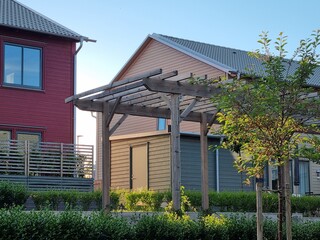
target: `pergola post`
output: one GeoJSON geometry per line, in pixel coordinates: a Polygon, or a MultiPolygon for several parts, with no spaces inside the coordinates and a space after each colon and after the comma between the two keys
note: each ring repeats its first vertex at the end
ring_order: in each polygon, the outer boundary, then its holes
{"type": "Polygon", "coordinates": [[[180,197],[181,175],[181,170],[180,147],[180,124],[179,95],[177,94],[172,94],[171,97],[170,101],[171,117],[171,156],[172,188],[172,194],[173,206],[174,210],[180,210],[181,206],[180,203],[181,195],[180,197]]]}
{"type": "Polygon", "coordinates": [[[109,120],[111,116],[109,114],[109,103],[104,101],[103,105],[102,118],[102,146],[103,144],[102,151],[102,207],[106,213],[110,211],[110,202],[111,204],[110,198],[111,176],[111,159],[110,136],[110,130],[109,123],[110,125],[110,120],[109,120]]]}
{"type": "Polygon", "coordinates": [[[209,206],[208,185],[208,151],[207,128],[208,130],[207,121],[207,116],[206,112],[201,114],[200,133],[201,153],[201,182],[202,202],[202,210],[208,210],[209,206]]]}

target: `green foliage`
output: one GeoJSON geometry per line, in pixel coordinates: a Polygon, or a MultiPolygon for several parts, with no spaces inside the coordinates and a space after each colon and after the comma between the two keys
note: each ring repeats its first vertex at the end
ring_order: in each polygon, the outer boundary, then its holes
{"type": "Polygon", "coordinates": [[[58,208],[60,200],[60,191],[47,191],[45,192],[34,192],[29,196],[31,196],[37,210],[46,209],[54,210],[58,210],[58,208]]]}
{"type": "MultiPolygon", "coordinates": [[[[262,197],[263,207],[263,211],[266,212],[277,212],[278,206],[278,196],[276,194],[272,193],[264,193],[262,197]]],[[[293,197],[292,200],[296,198],[294,197],[293,197]]]]}
{"type": "Polygon", "coordinates": [[[173,208],[173,201],[170,201],[166,207],[165,206],[165,211],[169,213],[172,213],[180,217],[184,215],[186,212],[187,211],[194,211],[196,210],[192,205],[190,201],[188,196],[185,193],[184,188],[185,190],[184,186],[181,186],[180,189],[180,203],[181,209],[178,210],[178,211],[173,208]]]}
{"type": "Polygon", "coordinates": [[[97,206],[98,209],[102,209],[102,191],[95,191],[92,193],[92,197],[97,206]]]}
{"type": "Polygon", "coordinates": [[[63,191],[59,193],[60,198],[64,203],[66,209],[74,209],[79,208],[78,204],[79,198],[80,200],[79,192],[75,191],[63,191]]]}
{"type": "Polygon", "coordinates": [[[124,193],[126,202],[125,205],[126,210],[133,211],[160,211],[161,209],[161,204],[162,202],[167,200],[168,196],[167,192],[160,192],[144,190],[143,189],[135,191],[127,192],[124,193]]]}
{"type": "Polygon", "coordinates": [[[78,197],[78,201],[81,207],[81,210],[86,211],[88,211],[90,209],[90,205],[95,201],[93,193],[81,192],[80,194],[80,191],[77,195],[78,197]]]}
{"type": "Polygon", "coordinates": [[[287,37],[280,33],[274,44],[276,54],[272,53],[270,40],[267,33],[260,34],[261,53],[259,49],[250,55],[262,63],[264,72],[256,72],[256,69],[248,69],[246,74],[242,74],[239,79],[227,82],[221,81],[222,94],[215,97],[214,101],[218,103],[218,107],[221,111],[217,120],[222,124],[221,133],[227,137],[227,141],[223,143],[223,147],[233,150],[237,147],[242,153],[234,163],[240,172],[245,172],[248,177],[258,177],[263,175],[263,170],[266,164],[278,166],[288,162],[289,158],[295,156],[299,153],[295,151],[298,144],[305,143],[313,143],[305,138],[300,137],[300,132],[318,131],[317,127],[309,124],[310,120],[320,119],[320,99],[308,96],[315,90],[307,86],[307,81],[313,73],[319,62],[319,55],[316,50],[320,43],[320,30],[313,33],[310,39],[303,40],[291,59],[286,59],[286,53],[287,37]]]}
{"type": "Polygon", "coordinates": [[[221,212],[227,211],[232,212],[230,211],[249,212],[254,212],[256,209],[256,197],[254,192],[223,192],[219,193],[215,192],[210,192],[209,195],[209,205],[212,206],[218,207],[218,211],[223,211],[221,212]]]}
{"type": "Polygon", "coordinates": [[[297,223],[293,223],[293,227],[292,231],[293,233],[293,239],[302,239],[306,240],[311,239],[320,239],[320,230],[319,232],[320,227],[320,223],[318,220],[317,222],[313,222],[297,223]]]}
{"type": "MultiPolygon", "coordinates": [[[[95,210],[101,210],[102,191],[91,192],[59,191],[36,192],[28,193],[23,186],[1,181],[0,186],[0,208],[7,208],[24,204],[30,194],[37,210],[80,210],[87,211],[92,207],[96,206],[95,210]]],[[[171,192],[161,192],[142,190],[137,191],[119,190],[115,190],[110,193],[112,205],[112,210],[141,211],[163,211],[162,202],[169,202],[166,208],[166,212],[173,212],[171,198],[171,192]],[[120,204],[127,208],[120,209],[120,204]]],[[[210,210],[206,215],[212,211],[229,212],[255,212],[256,197],[255,192],[221,192],[219,193],[211,191],[209,194],[209,202],[210,210]]],[[[306,216],[320,216],[320,197],[314,196],[304,196],[302,197],[292,197],[292,211],[302,213],[306,216]]],[[[201,192],[197,191],[185,191],[182,187],[181,192],[182,210],[180,215],[182,215],[187,211],[194,211],[201,208],[201,192]]],[[[272,193],[263,193],[263,212],[276,212],[278,204],[277,195],[272,193]]]]}
{"type": "Polygon", "coordinates": [[[48,211],[30,212],[31,213],[24,212],[18,209],[13,209],[9,211],[0,210],[0,239],[10,240],[11,239],[57,239],[105,239],[134,239],[134,232],[126,220],[112,217],[101,214],[94,214],[90,216],[85,216],[80,213],[82,212],[68,211],[58,214],[54,214],[48,211]]]}
{"type": "Polygon", "coordinates": [[[201,192],[200,191],[196,191],[186,190],[184,193],[187,197],[189,201],[191,206],[192,206],[192,208],[196,209],[200,209],[202,204],[201,192]]]}
{"type": "Polygon", "coordinates": [[[229,239],[237,239],[240,235],[242,239],[255,239],[257,231],[256,230],[256,218],[255,216],[251,217],[242,216],[238,215],[233,215],[228,218],[227,226],[229,239]]]}
{"type": "MultiPolygon", "coordinates": [[[[169,239],[222,239],[226,240],[241,239],[256,239],[255,218],[241,215],[233,215],[229,217],[213,215],[206,216],[196,220],[192,220],[186,215],[181,217],[171,214],[144,216],[134,222],[130,222],[123,218],[114,217],[100,212],[96,212],[88,216],[82,214],[76,211],[66,211],[58,214],[48,211],[26,212],[21,210],[21,208],[13,208],[11,209],[0,209],[0,240],[25,239],[66,239],[70,240],[77,239],[113,239],[118,240],[125,239],[129,240],[158,239],[164,240],[169,239]]],[[[320,222],[294,222],[292,230],[293,234],[293,239],[302,239],[307,240],[320,239],[320,222]]],[[[277,223],[274,221],[264,220],[264,239],[276,239],[276,229],[277,223]]]]}
{"type": "Polygon", "coordinates": [[[167,214],[163,215],[145,216],[137,222],[135,226],[136,234],[136,239],[146,240],[151,239],[157,240],[168,239],[182,239],[180,240],[188,239],[192,240],[195,239],[199,239],[200,231],[199,225],[186,216],[180,218],[175,215],[171,214],[167,214]]]}
{"type": "Polygon", "coordinates": [[[2,181],[0,181],[0,208],[8,208],[14,206],[23,205],[27,199],[28,198],[28,194],[26,189],[24,186],[17,184],[13,184],[8,182],[2,181]]]}
{"type": "Polygon", "coordinates": [[[200,219],[199,222],[202,230],[201,232],[202,234],[201,239],[228,239],[228,228],[227,224],[228,220],[227,218],[223,216],[218,216],[212,215],[210,216],[206,216],[200,219]]]}
{"type": "Polygon", "coordinates": [[[297,212],[302,213],[306,216],[319,216],[320,206],[320,197],[316,196],[305,196],[301,197],[292,197],[292,212],[297,212]]]}
{"type": "Polygon", "coordinates": [[[92,223],[94,227],[95,238],[93,239],[113,239],[117,240],[130,239],[134,239],[135,233],[133,226],[129,224],[129,223],[126,219],[122,218],[113,217],[110,215],[106,215],[101,212],[100,213],[96,213],[90,216],[90,220],[92,223]]]}

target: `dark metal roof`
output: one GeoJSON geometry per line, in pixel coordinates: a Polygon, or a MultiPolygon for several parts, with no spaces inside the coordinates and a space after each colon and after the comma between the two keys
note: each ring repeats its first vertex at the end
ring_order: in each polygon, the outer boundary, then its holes
{"type": "Polygon", "coordinates": [[[42,33],[52,35],[59,36],[79,41],[82,39],[88,42],[90,39],[79,34],[65,27],[43,15],[20,3],[14,0],[0,0],[0,26],[5,26],[7,27],[21,29],[29,31],[42,33]]]}
{"type": "MultiPolygon", "coordinates": [[[[151,34],[150,37],[165,44],[196,58],[222,70],[228,72],[238,72],[244,74],[250,72],[250,70],[263,76],[264,70],[262,63],[262,61],[255,58],[249,56],[247,51],[219,46],[205,43],[188,40],[164,35],[156,34],[151,34]]],[[[314,74],[308,81],[308,85],[319,87],[320,85],[320,67],[315,69],[314,74]]],[[[293,73],[296,68],[297,68],[298,64],[297,62],[293,62],[291,67],[289,73],[293,73]]]]}

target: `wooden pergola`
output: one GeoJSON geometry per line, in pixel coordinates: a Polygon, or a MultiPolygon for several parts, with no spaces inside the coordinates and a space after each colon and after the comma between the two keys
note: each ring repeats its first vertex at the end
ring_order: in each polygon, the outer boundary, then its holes
{"type": "Polygon", "coordinates": [[[145,73],[141,75],[114,82],[70,97],[65,100],[66,103],[71,102],[77,107],[82,110],[100,112],[102,113],[102,124],[103,128],[102,139],[103,144],[102,157],[102,186],[103,196],[102,203],[106,211],[109,211],[110,207],[111,168],[110,137],[129,115],[171,119],[171,187],[174,209],[179,211],[180,207],[181,166],[180,153],[180,122],[185,121],[200,122],[201,164],[202,209],[208,209],[209,205],[208,190],[208,149],[207,136],[209,129],[215,120],[218,110],[209,99],[213,96],[221,91],[218,87],[199,84],[191,84],[189,80],[192,75],[179,76],[177,71],[166,73],[162,73],[161,68],[157,70],[145,73]],[[111,128],[110,124],[115,113],[123,115],[111,128]]]}

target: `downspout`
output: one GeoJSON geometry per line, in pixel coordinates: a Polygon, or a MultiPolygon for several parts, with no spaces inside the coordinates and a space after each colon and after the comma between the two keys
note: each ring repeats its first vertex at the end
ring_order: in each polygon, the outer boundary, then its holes
{"type": "MultiPolygon", "coordinates": [[[[73,81],[74,87],[74,92],[73,94],[74,96],[77,92],[77,55],[81,49],[83,45],[84,38],[82,36],[80,39],[80,44],[78,48],[74,54],[74,83],[73,81]]],[[[73,143],[76,143],[76,111],[76,106],[73,106],[74,116],[73,115],[74,119],[73,134],[73,143]]]]}
{"type": "MultiPolygon", "coordinates": [[[[219,157],[219,152],[220,152],[218,147],[217,146],[216,153],[216,192],[220,192],[220,180],[219,180],[220,178],[219,163],[220,162],[219,157]]],[[[222,143],[224,138],[222,137],[220,137],[220,146],[222,143]]]]}

